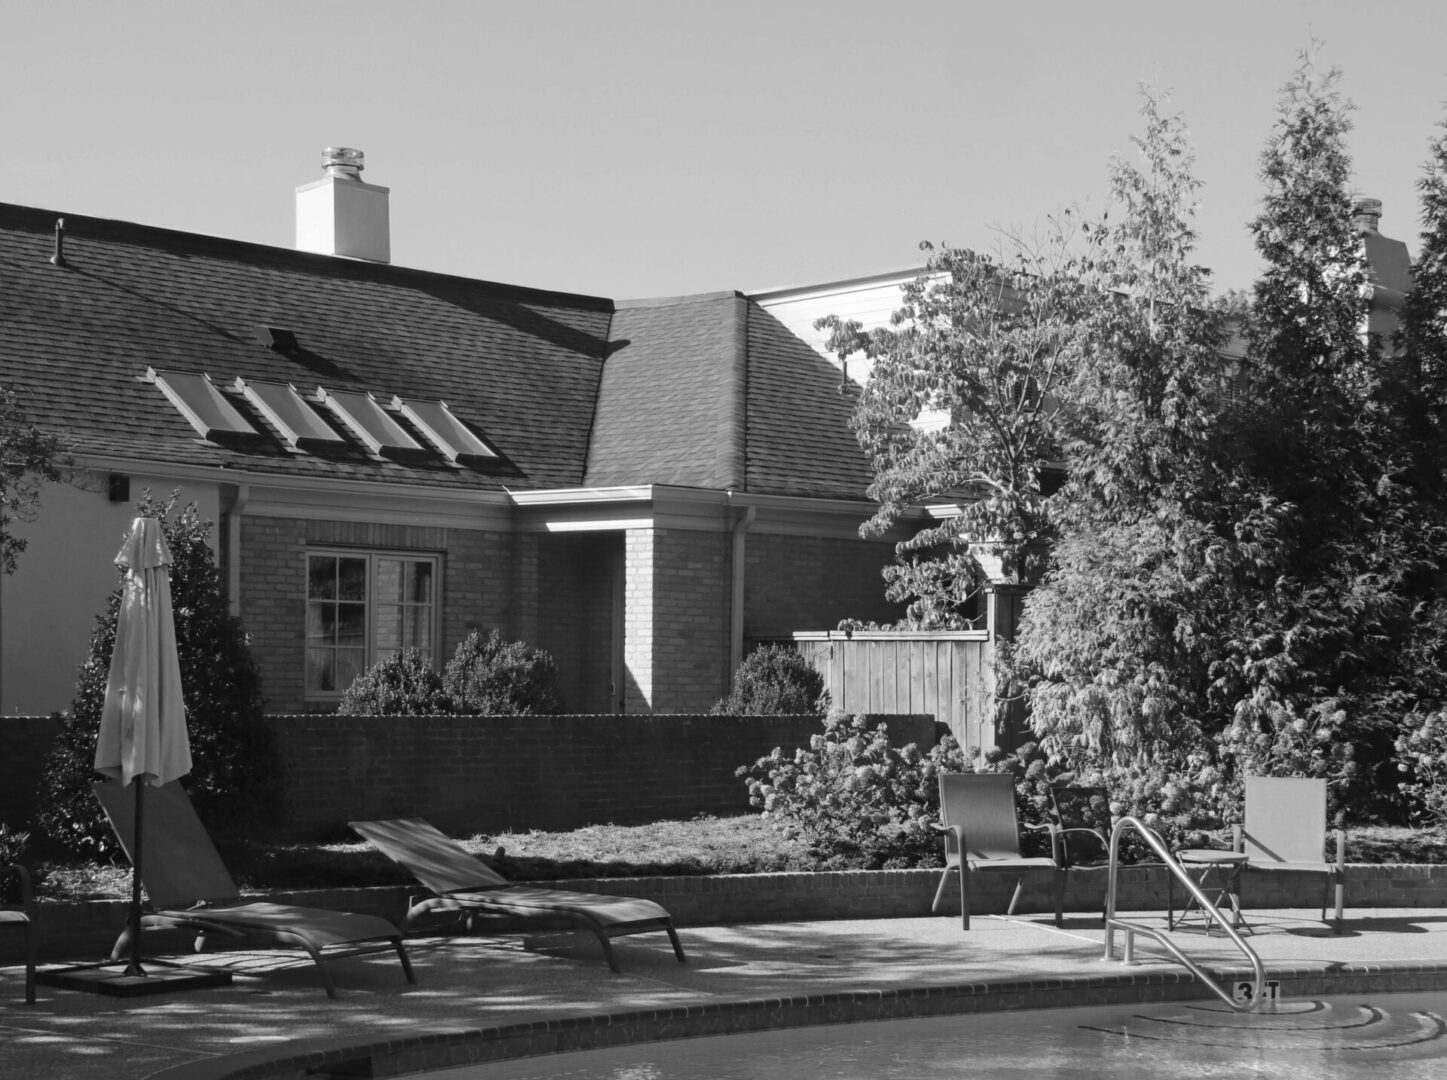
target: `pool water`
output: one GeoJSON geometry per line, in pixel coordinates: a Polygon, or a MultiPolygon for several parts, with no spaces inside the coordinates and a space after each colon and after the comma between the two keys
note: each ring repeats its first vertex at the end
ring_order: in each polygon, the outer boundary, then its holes
{"type": "Polygon", "coordinates": [[[429,1073],[426,1080],[809,1080],[917,1080],[921,1078],[1028,1078],[1032,1080],[1139,1080],[1255,1077],[1348,1080],[1441,1080],[1447,1073],[1447,992],[1282,1001],[1273,1013],[1240,1015],[1215,1002],[1100,1006],[878,1021],[697,1038],[543,1056],[429,1073]]]}

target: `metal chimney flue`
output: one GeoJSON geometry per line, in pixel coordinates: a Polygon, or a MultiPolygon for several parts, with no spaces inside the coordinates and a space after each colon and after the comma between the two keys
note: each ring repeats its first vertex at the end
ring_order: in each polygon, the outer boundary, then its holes
{"type": "Polygon", "coordinates": [[[1355,201],[1353,209],[1353,223],[1360,231],[1375,233],[1379,232],[1379,224],[1382,213],[1382,200],[1370,198],[1360,198],[1355,201]]]}
{"type": "Polygon", "coordinates": [[[296,245],[299,250],[382,263],[390,263],[389,206],[389,188],[364,182],[360,175],[366,165],[362,150],[346,147],[328,147],[322,154],[323,179],[296,188],[296,245]]]}

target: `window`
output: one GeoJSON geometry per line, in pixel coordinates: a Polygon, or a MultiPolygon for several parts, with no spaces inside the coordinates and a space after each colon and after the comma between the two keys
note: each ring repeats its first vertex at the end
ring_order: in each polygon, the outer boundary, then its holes
{"type": "Polygon", "coordinates": [[[148,367],[145,378],[160,388],[162,392],[203,437],[209,439],[230,436],[256,437],[258,432],[225,397],[206,374],[159,370],[148,367]]]}
{"type": "Polygon", "coordinates": [[[306,693],[314,698],[341,694],[369,666],[407,647],[418,649],[430,663],[433,659],[437,608],[438,559],[388,553],[312,551],[307,555],[306,693]]]}
{"type": "Polygon", "coordinates": [[[310,448],[340,446],[344,441],[301,396],[292,384],[258,381],[248,382],[238,376],[233,387],[274,424],[291,446],[300,450],[310,448]]]}
{"type": "Polygon", "coordinates": [[[451,462],[485,462],[497,457],[496,453],[466,425],[453,414],[444,401],[412,401],[393,396],[392,406],[416,426],[431,443],[451,462]]]}
{"type": "Polygon", "coordinates": [[[316,399],[330,410],[351,434],[375,454],[382,455],[425,451],[378,403],[370,392],[334,391],[319,387],[316,399]]]}

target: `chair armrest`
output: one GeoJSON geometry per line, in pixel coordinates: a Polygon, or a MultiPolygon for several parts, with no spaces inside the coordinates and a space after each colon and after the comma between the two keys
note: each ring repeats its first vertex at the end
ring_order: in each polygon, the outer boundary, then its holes
{"type": "Polygon", "coordinates": [[[21,884],[21,901],[22,909],[28,917],[33,917],[34,900],[32,878],[27,868],[19,863],[15,863],[10,866],[16,872],[21,884]]]}

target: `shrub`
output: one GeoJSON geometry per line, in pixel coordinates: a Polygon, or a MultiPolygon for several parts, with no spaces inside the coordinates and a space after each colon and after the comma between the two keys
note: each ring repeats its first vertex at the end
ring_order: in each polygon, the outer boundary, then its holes
{"type": "Polygon", "coordinates": [[[812,736],[809,747],[787,753],[781,748],[737,772],[746,779],[751,804],[787,836],[804,842],[824,864],[842,867],[889,868],[941,865],[942,841],[932,826],[939,814],[938,774],[965,771],[966,763],[958,743],[948,734],[926,754],[913,742],[897,749],[889,744],[886,725],[874,719],[835,713],[825,719],[822,733],[812,736]]]}
{"type": "MultiPolygon", "coordinates": [[[[0,904],[16,904],[22,900],[21,876],[15,869],[16,865],[26,863],[25,855],[31,836],[26,832],[12,831],[5,823],[0,823],[0,904]]],[[[45,876],[44,872],[26,864],[32,881],[32,887],[38,887],[45,876]]]]}
{"type": "Polygon", "coordinates": [[[443,684],[457,712],[480,715],[510,715],[555,714],[561,711],[556,664],[551,655],[544,650],[532,648],[522,641],[505,642],[495,627],[484,634],[475,630],[458,646],[444,673],[443,684]]]}
{"type": "MultiPolygon", "coordinates": [[[[194,503],[172,516],[176,496],[160,502],[146,492],[136,506],[137,515],[158,517],[171,552],[170,589],[193,766],[183,783],[207,827],[221,834],[233,833],[275,812],[275,756],[269,730],[264,723],[260,671],[252,660],[244,627],[228,608],[209,541],[211,523],[201,519],[194,503]]],[[[122,593],[119,585],[97,619],[88,657],[79,669],[75,694],[69,714],[63,714],[61,732],[42,772],[38,821],[47,836],[72,852],[109,856],[119,850],[90,788],[99,777],[92,768],[122,593]]]]}
{"type": "Polygon", "coordinates": [[[413,648],[405,648],[370,667],[357,676],[343,694],[337,712],[342,715],[433,715],[451,712],[452,706],[441,679],[421,652],[413,648]]]}
{"type": "Polygon", "coordinates": [[[710,712],[715,715],[796,715],[828,712],[828,699],[823,677],[800,653],[790,647],[769,645],[758,648],[745,657],[734,674],[731,693],[716,704],[710,712]]]}
{"type": "Polygon", "coordinates": [[[1401,792],[1408,800],[1413,816],[1433,825],[1447,825],[1447,711],[1437,710],[1427,713],[1416,713],[1407,717],[1396,740],[1397,769],[1407,777],[1400,785],[1401,792]]]}

